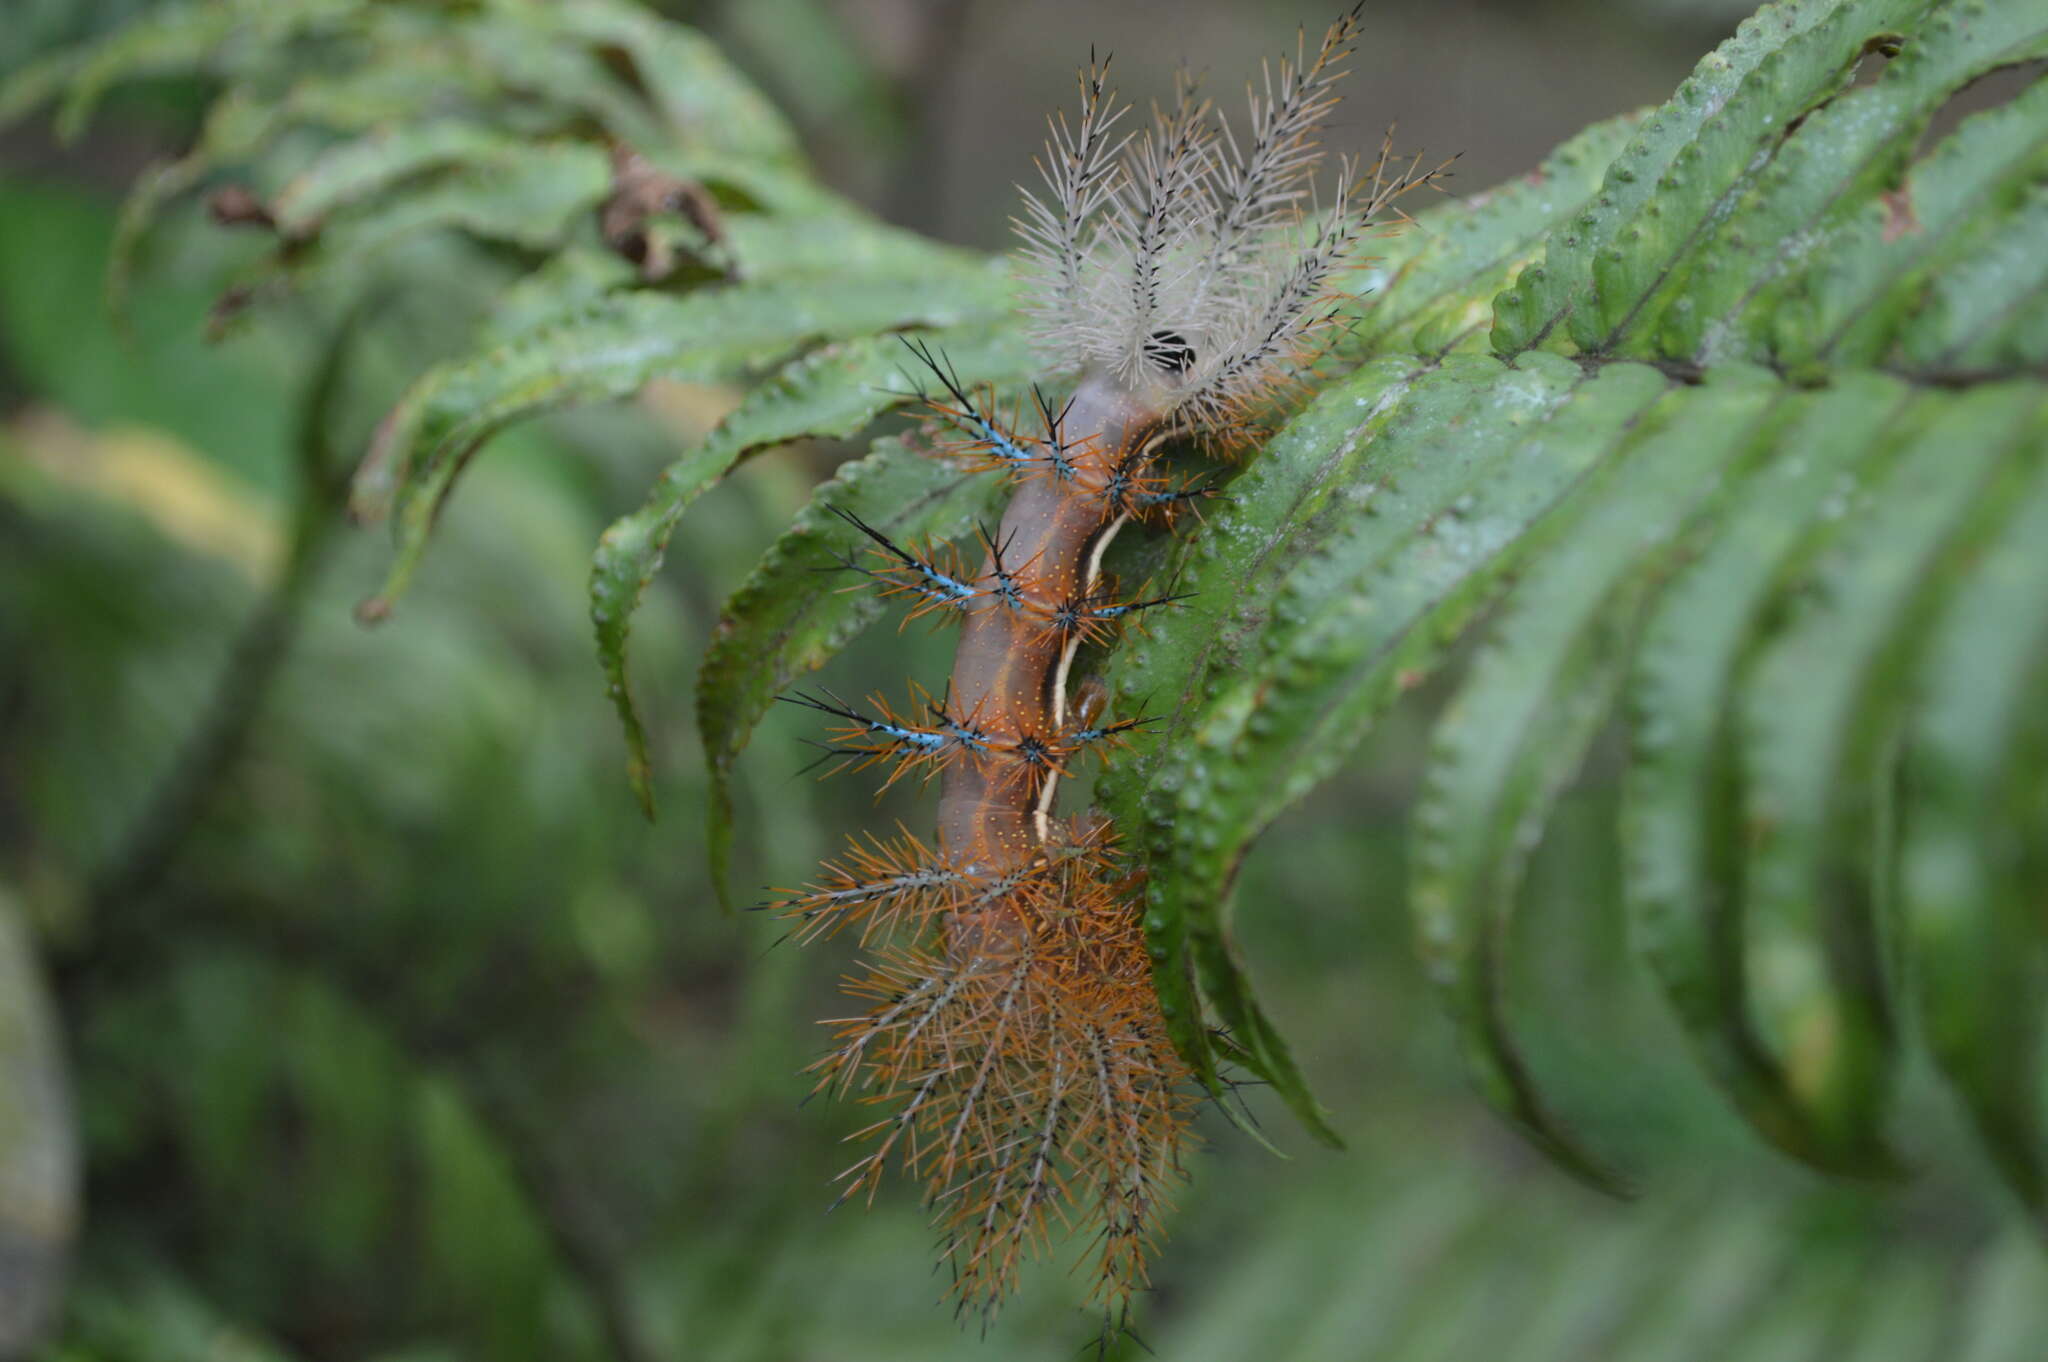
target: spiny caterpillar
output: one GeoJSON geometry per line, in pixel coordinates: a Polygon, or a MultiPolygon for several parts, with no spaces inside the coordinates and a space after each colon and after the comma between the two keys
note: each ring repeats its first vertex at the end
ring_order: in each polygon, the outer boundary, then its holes
{"type": "Polygon", "coordinates": [[[815,1065],[816,1090],[854,1095],[877,1108],[866,1154],[844,1173],[841,1200],[872,1192],[891,1158],[923,1184],[960,1306],[991,1314],[1014,1286],[1022,1262],[1048,1249],[1053,1223],[1092,1231],[1093,1296],[1118,1315],[1147,1280],[1146,1260],[1175,1182],[1197,1093],[1164,1028],[1135,897],[1138,879],[1100,815],[1055,816],[1058,784],[1085,754],[1107,759],[1149,721],[1107,718],[1100,682],[1069,683],[1078,649],[1177,597],[1120,598],[1104,579],[1103,552],[1126,522],[1165,519],[1213,489],[1168,481],[1154,461],[1169,440],[1193,436],[1225,451],[1246,441],[1252,408],[1303,363],[1337,317],[1328,281],[1402,193],[1435,177],[1381,158],[1363,179],[1347,164],[1326,209],[1304,212],[1339,69],[1361,31],[1358,8],[1332,25],[1317,51],[1266,69],[1242,135],[1217,118],[1186,74],[1147,130],[1122,136],[1105,60],[1082,71],[1079,119],[1053,121],[1038,194],[1025,191],[1020,280],[1033,337],[1052,371],[1079,374],[1065,399],[1032,388],[1028,429],[1000,420],[988,394],[969,391],[939,353],[908,342],[933,384],[919,396],[952,432],[937,452],[1007,478],[1016,488],[998,527],[978,533],[978,570],[951,547],[901,545],[847,511],[839,513],[870,553],[845,562],[913,611],[956,619],[962,629],[949,685],[899,713],[878,702],[864,709],[825,691],[783,697],[835,720],[829,751],[847,765],[939,778],[937,840],[859,838],[812,883],[769,904],[806,941],[854,928],[870,959],[848,990],[866,1010],[836,1023],[835,1044],[815,1065]]]}

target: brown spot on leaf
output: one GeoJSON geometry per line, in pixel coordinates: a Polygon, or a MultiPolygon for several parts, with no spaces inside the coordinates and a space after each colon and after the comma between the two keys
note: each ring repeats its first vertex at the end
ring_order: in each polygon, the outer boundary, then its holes
{"type": "Polygon", "coordinates": [[[229,184],[214,192],[208,200],[208,210],[215,224],[226,226],[256,226],[273,230],[276,225],[273,215],[253,191],[243,185],[229,184]]]}
{"type": "Polygon", "coordinates": [[[211,305],[206,321],[205,334],[210,341],[217,341],[224,337],[229,329],[248,309],[255,300],[256,290],[252,285],[238,284],[223,291],[211,305]]]}
{"type": "Polygon", "coordinates": [[[1914,211],[1910,187],[1902,186],[1879,196],[1885,208],[1885,220],[1882,232],[1882,241],[1888,244],[1908,234],[1917,233],[1922,230],[1914,211]]]}
{"type": "Polygon", "coordinates": [[[668,277],[679,263],[678,244],[669,233],[650,229],[650,220],[659,215],[680,215],[712,245],[724,242],[723,220],[714,197],[700,184],[666,174],[629,146],[615,145],[612,150],[613,188],[600,210],[600,231],[608,246],[639,267],[642,278],[650,283],[668,277]]]}

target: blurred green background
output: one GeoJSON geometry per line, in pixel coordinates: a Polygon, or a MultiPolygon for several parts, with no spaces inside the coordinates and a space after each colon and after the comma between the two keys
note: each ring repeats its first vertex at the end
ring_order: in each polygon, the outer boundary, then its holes
{"type": "MultiPolygon", "coordinates": [[[[1096,1335],[1078,1281],[1046,1266],[984,1340],[952,1322],[910,1190],[824,1216],[856,1108],[797,1104],[846,951],[775,949],[773,924],[717,910],[704,874],[690,680],[723,598],[847,448],[805,445],[752,461],[690,514],[635,633],[644,707],[655,716],[661,822],[639,817],[591,649],[583,593],[591,543],[731,395],[664,387],[629,408],[561,416],[501,438],[469,477],[403,610],[371,632],[349,614],[385,566],[387,542],[324,518],[331,487],[407,378],[463,346],[505,273],[481,249],[426,237],[393,252],[362,327],[362,346],[325,396],[336,448],[306,438],[322,332],[308,307],[276,299],[226,342],[205,341],[208,307],[256,248],[182,205],[147,251],[125,328],[101,304],[118,196],[147,162],[189,140],[206,91],[171,81],[124,92],[88,138],[61,149],[37,121],[0,135],[0,1278],[0,1305],[25,1302],[73,1229],[63,1189],[75,1171],[83,1192],[64,1307],[29,1356],[63,1359],[745,1359],[1070,1358],[1096,1335]]],[[[1192,1359],[2040,1359],[2048,1267],[1919,1081],[1907,1143],[1941,1171],[1903,1191],[1826,1184],[1762,1150],[1709,1093],[1631,961],[1613,892],[1612,785],[1597,760],[1538,858],[1518,998],[1543,1079],[1646,1180],[1636,1204],[1598,1198],[1538,1161],[1472,1101],[1407,944],[1402,834],[1432,690],[1260,847],[1240,886],[1243,952],[1351,1149],[1326,1152],[1250,1092],[1279,1160],[1214,1115],[1136,1329],[1161,1358],[1192,1359]]],[[[663,8],[706,29],[799,121],[821,174],[894,223],[995,249],[1042,129],[1090,44],[1116,52],[1127,95],[1157,93],[1183,57],[1228,84],[1328,4],[710,0],[663,8]]],[[[1406,144],[1459,152],[1463,193],[1523,171],[1587,121],[1663,97],[1747,7],[1684,1],[1380,4],[1339,129],[1360,146],[1398,116],[1406,144]]],[[[794,883],[850,829],[922,816],[913,797],[875,809],[866,782],[801,777],[808,723],[773,715],[742,763],[741,880],[794,883]]],[[[0,71],[131,18],[147,0],[0,0],[0,71]]],[[[948,641],[916,630],[864,639],[827,676],[849,694],[942,674],[948,641]]],[[[31,1330],[0,1316],[0,1357],[31,1330]]]]}

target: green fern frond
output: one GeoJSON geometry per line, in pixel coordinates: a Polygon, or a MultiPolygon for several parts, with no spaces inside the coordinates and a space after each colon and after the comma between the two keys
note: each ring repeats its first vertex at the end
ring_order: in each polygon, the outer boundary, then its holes
{"type": "MultiPolygon", "coordinates": [[[[2048,958],[2048,733],[2034,704],[2048,667],[2048,80],[1926,142],[1948,100],[1984,75],[2048,58],[2048,0],[1789,0],[1760,9],[1658,108],[1589,128],[1522,181],[1432,209],[1345,280],[1359,319],[1203,525],[1156,554],[1189,600],[1102,664],[1111,689],[1161,722],[1096,791],[1146,864],[1146,926],[1163,1013],[1194,1073],[1215,1088],[1221,1046],[1334,1141],[1286,1043],[1261,1008],[1231,940],[1232,882],[1252,841],[1341,765],[1383,714],[1475,637],[1482,641],[1435,730],[1409,885],[1419,946],[1486,1098],[1571,1171],[1612,1186],[1610,1160],[1539,1087],[1518,1046],[1507,968],[1526,867],[1560,795],[1611,722],[1627,730],[1619,838],[1636,943],[1708,1072],[1764,1140],[1820,1168],[1870,1174],[1898,1164],[1885,1128],[1900,1051],[1919,1029],[2017,1191],[2048,1219],[2048,1121],[2040,1061],[2048,958]]],[[[625,727],[634,789],[653,807],[646,738],[626,681],[631,616],[690,503],[755,451],[804,436],[853,437],[906,401],[893,332],[926,329],[970,381],[1013,391],[1033,376],[1002,264],[888,229],[810,182],[781,118],[696,35],[614,0],[441,6],[242,2],[180,7],[0,89],[0,117],[54,98],[74,129],[114,81],[171,68],[209,71],[226,86],[196,150],[137,189],[123,238],[135,243],[165,202],[246,161],[280,242],[261,279],[302,287],[414,230],[444,230],[515,247],[519,273],[476,352],[423,374],[388,418],[356,482],[359,511],[394,519],[400,547],[380,603],[402,590],[463,467],[497,431],[546,411],[624,397],[661,376],[739,384],[740,404],[597,546],[590,591],[601,665],[625,727]],[[618,152],[643,156],[693,267],[655,278],[601,235],[596,220],[624,189],[618,152]],[[283,126],[315,132],[327,151],[282,177],[270,155],[283,126]],[[466,74],[452,97],[421,65],[456,53],[466,74]],[[688,223],[683,197],[702,191],[719,221],[688,223]],[[324,52],[279,77],[282,52],[324,52]]],[[[960,535],[993,492],[889,438],[826,485],[728,603],[700,680],[697,716],[716,783],[709,848],[721,882],[733,832],[724,783],[772,695],[845,648],[879,610],[817,585],[844,504],[894,533],[960,535]]]]}

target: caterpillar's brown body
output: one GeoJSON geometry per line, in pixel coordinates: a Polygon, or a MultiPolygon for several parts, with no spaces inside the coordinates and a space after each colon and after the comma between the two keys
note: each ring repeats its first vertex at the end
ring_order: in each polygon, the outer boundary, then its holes
{"type": "MultiPolygon", "coordinates": [[[[1067,724],[1067,668],[1081,639],[1039,623],[1049,605],[1085,596],[1097,587],[1101,552],[1130,513],[1104,500],[1102,490],[1120,466],[1129,466],[1164,419],[1157,403],[1125,390],[1106,375],[1094,375],[1080,385],[1062,423],[1075,446],[1071,478],[1036,477],[1020,486],[1000,522],[995,541],[1023,578],[1036,610],[1009,609],[1000,597],[986,594],[964,606],[950,684],[951,705],[1002,737],[1055,743],[1067,724]]],[[[1004,770],[988,764],[960,763],[943,775],[938,813],[939,851],[954,864],[972,863],[1000,876],[1044,853],[1059,771],[1004,770]]],[[[964,943],[984,928],[1001,929],[1003,909],[998,905],[981,922],[952,924],[952,934],[964,943]]],[[[1000,567],[992,551],[975,580],[989,582],[1000,567]]]]}
{"type": "Polygon", "coordinates": [[[807,940],[853,925],[870,953],[868,972],[848,988],[867,1008],[837,1023],[836,1045],[818,1062],[819,1084],[882,1106],[843,1195],[872,1190],[892,1156],[923,1182],[962,1303],[994,1309],[1056,1222],[1095,1230],[1097,1295],[1116,1306],[1139,1288],[1194,1105],[1187,1070],[1166,1036],[1132,888],[1136,879],[1101,820],[1056,818],[1053,800],[1071,762],[1125,742],[1140,720],[1102,721],[1099,685],[1070,702],[1069,675],[1077,649],[1137,611],[1174,598],[1113,601],[1101,581],[1102,550],[1127,521],[1189,500],[1202,489],[1168,489],[1149,465],[1168,433],[1214,434],[1275,383],[1328,320],[1324,280],[1382,208],[1424,177],[1375,169],[1363,205],[1351,201],[1348,176],[1312,237],[1302,234],[1300,207],[1337,66],[1359,29],[1356,8],[1333,26],[1313,60],[1282,64],[1250,102],[1250,133],[1242,142],[1213,122],[1191,87],[1125,155],[1101,65],[1084,72],[1080,121],[1056,123],[1044,171],[1049,199],[1026,196],[1026,305],[1054,362],[1082,375],[1063,407],[1034,388],[1044,429],[1036,436],[1005,430],[931,349],[909,343],[948,395],[931,405],[965,437],[946,448],[1009,476],[1016,490],[973,576],[948,551],[907,548],[842,510],[874,549],[876,567],[855,566],[916,608],[954,615],[962,631],[948,687],[903,715],[856,710],[830,694],[789,697],[839,720],[837,753],[851,762],[941,774],[936,850],[911,837],[858,841],[817,880],[777,904],[807,940]]]}

